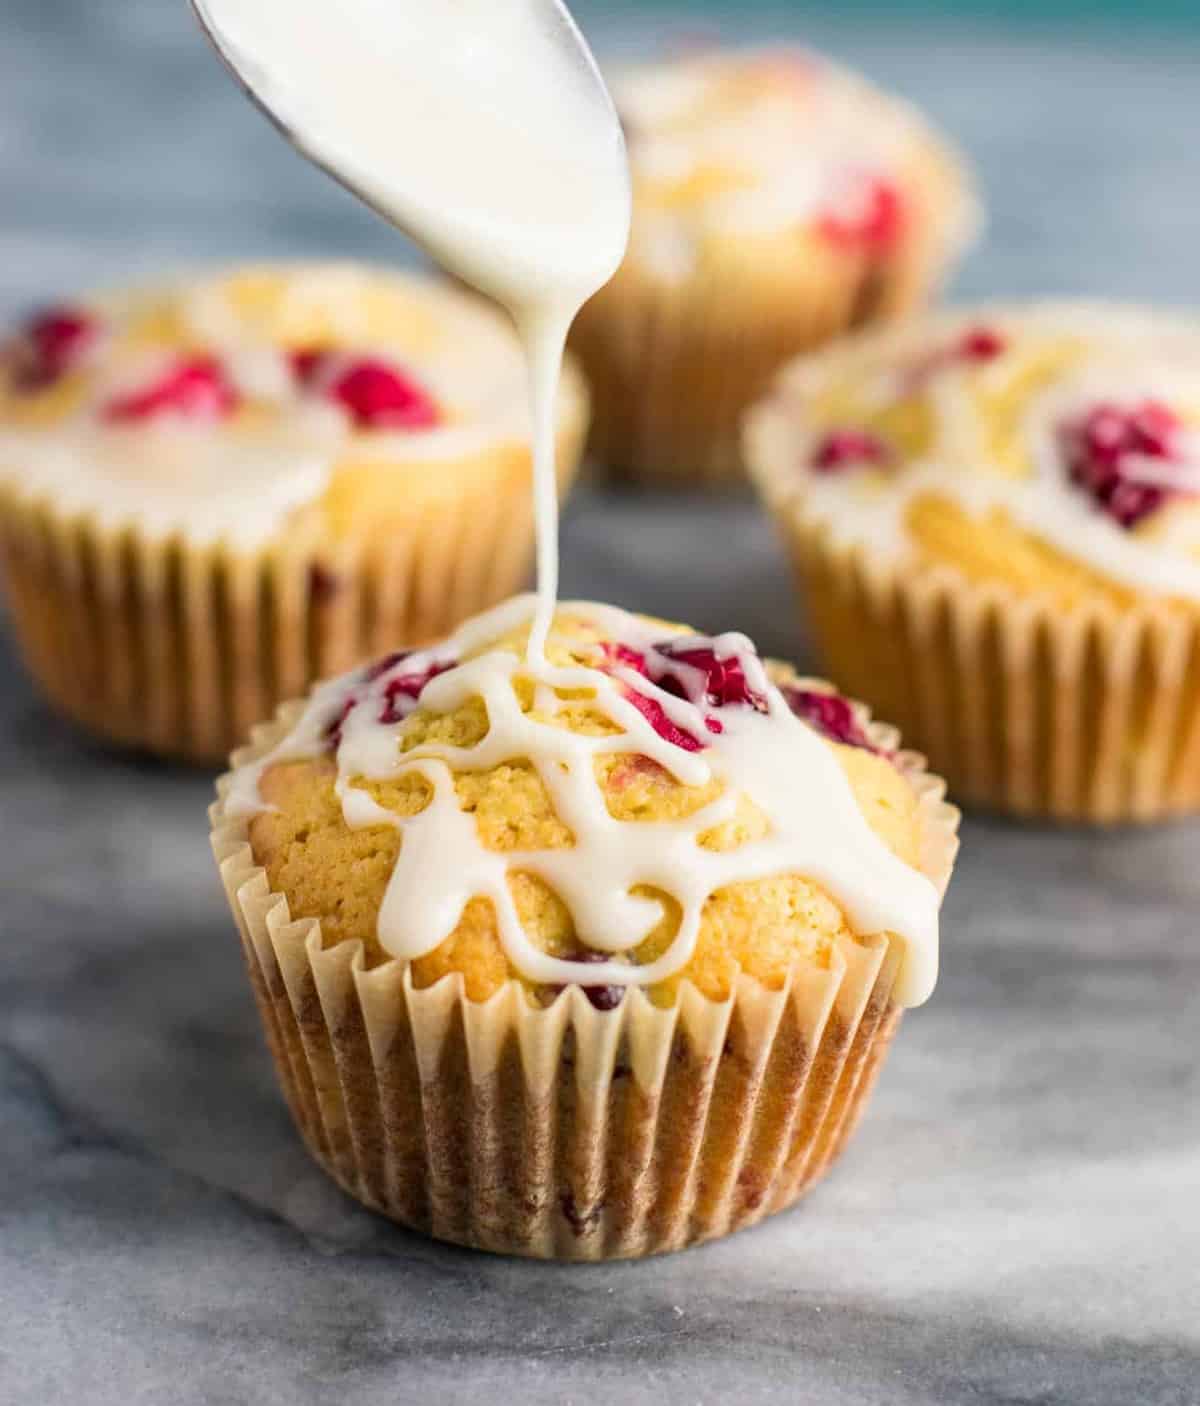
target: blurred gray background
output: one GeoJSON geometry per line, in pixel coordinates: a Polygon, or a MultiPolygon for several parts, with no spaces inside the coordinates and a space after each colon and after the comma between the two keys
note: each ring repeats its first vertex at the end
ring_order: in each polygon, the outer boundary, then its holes
{"type": "MultiPolygon", "coordinates": [[[[1200,1061],[1200,872],[1196,824],[1126,834],[1062,831],[971,817],[945,914],[943,979],[931,1004],[907,1018],[866,1125],[833,1177],[793,1214],[686,1256],[592,1269],[514,1263],[433,1246],[357,1209],[307,1159],[277,1094],[205,839],[211,777],[103,752],[49,715],[0,639],[0,1404],[252,1403],[256,1406],[461,1402],[852,1406],[1195,1406],[1200,1400],[1200,1061]]],[[[954,291],[976,297],[1071,292],[1196,302],[1200,237],[1200,6],[1196,0],[792,4],[731,0],[661,7],[580,0],[577,12],[603,54],[648,54],[699,36],[801,35],[919,102],[956,135],[978,166],[992,217],[954,291]]],[[[0,0],[0,315],[89,286],[201,262],[277,254],[409,257],[397,237],[289,151],[227,81],[178,0],[0,0]]],[[[564,532],[564,586],[712,628],[743,628],[774,653],[805,656],[789,579],[769,527],[752,504],[623,497],[585,489],[571,501],[564,532]]]]}
{"type": "MultiPolygon", "coordinates": [[[[746,0],[656,6],[625,0],[582,0],[574,9],[602,55],[661,52],[674,42],[711,36],[801,35],[922,104],[960,140],[979,167],[992,215],[986,243],[964,271],[957,289],[965,295],[1076,292],[1194,301],[1200,236],[1200,142],[1196,137],[1195,102],[1200,69],[1200,5],[1094,3],[992,4],[813,5],[746,0]]],[[[198,37],[182,0],[3,0],[0,60],[0,308],[12,308],[94,282],[155,273],[165,266],[273,253],[397,255],[400,244],[390,231],[292,153],[238,94],[198,37]]],[[[397,132],[397,143],[419,139],[419,134],[397,132]]]]}

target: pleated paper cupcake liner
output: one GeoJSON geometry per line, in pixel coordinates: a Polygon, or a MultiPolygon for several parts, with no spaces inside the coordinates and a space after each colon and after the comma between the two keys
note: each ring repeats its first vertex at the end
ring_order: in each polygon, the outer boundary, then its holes
{"type": "MultiPolygon", "coordinates": [[[[366,658],[440,638],[466,618],[512,595],[526,580],[532,553],[533,530],[528,471],[497,473],[485,486],[479,474],[465,475],[461,492],[453,490],[454,465],[446,465],[448,483],[403,521],[390,514],[385,532],[339,540],[304,525],[288,528],[277,542],[251,554],[142,535],[135,527],[117,531],[0,488],[0,559],[13,629],[28,668],[53,705],[78,724],[112,742],[215,766],[285,699],[301,694],[313,680],[346,671],[366,658]]],[[[583,434],[580,425],[560,437],[560,463],[573,472],[583,434]]]]}
{"type": "Polygon", "coordinates": [[[695,269],[678,279],[647,265],[634,248],[612,282],[584,307],[572,332],[571,345],[583,365],[593,392],[592,453],[610,478],[662,488],[737,485],[745,476],[739,431],[740,418],[787,360],[861,326],[898,320],[926,303],[973,234],[976,220],[964,172],[953,152],[929,152],[914,200],[913,227],[890,257],[824,249],[784,238],[737,245],[731,233],[710,256],[699,250],[695,269]]]}
{"type": "MultiPolygon", "coordinates": [[[[686,982],[672,1007],[660,1008],[634,987],[614,1011],[598,1012],[575,987],[542,1009],[514,979],[484,1003],[467,1000],[458,975],[418,990],[402,961],[367,969],[358,941],[324,948],[317,919],[291,920],[287,901],[252,858],[246,819],[227,819],[220,799],[212,808],[212,840],[277,1072],[298,1129],[314,1158],[346,1191],[367,1206],[415,1230],[478,1249],[546,1258],[597,1260],[671,1251],[739,1229],[792,1204],[824,1174],[842,1150],[869,1097],[901,1014],[891,995],[902,953],[894,938],[839,942],[827,967],[799,962],[779,991],[740,975],[728,1000],[712,1001],[686,982]]],[[[926,847],[921,867],[944,890],[955,854],[957,813],[941,801],[945,787],[905,754],[921,796],[926,847]]],[[[297,714],[289,708],[233,761],[239,765],[269,750],[297,714]]],[[[886,746],[895,732],[879,730],[886,746]]]]}
{"type": "Polygon", "coordinates": [[[946,778],[957,801],[1021,815],[1101,823],[1152,821],[1200,809],[1200,613],[1159,602],[1125,608],[1107,601],[1065,611],[1053,598],[1024,596],[1009,586],[975,583],[951,568],[904,568],[873,560],[867,551],[838,544],[820,524],[807,520],[799,502],[777,504],[777,514],[795,561],[823,667],[840,685],[890,717],[946,778]]]}

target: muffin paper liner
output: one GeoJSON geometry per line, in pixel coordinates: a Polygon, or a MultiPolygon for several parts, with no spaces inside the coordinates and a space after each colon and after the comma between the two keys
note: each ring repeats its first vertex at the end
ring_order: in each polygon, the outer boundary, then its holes
{"type": "Polygon", "coordinates": [[[891,718],[947,779],[955,800],[1022,815],[1101,823],[1151,821],[1200,809],[1200,613],[1158,601],[1126,608],[1105,600],[1066,611],[1050,597],[1025,596],[1005,584],[976,583],[950,567],[920,568],[878,561],[864,549],[837,543],[823,524],[808,519],[798,497],[773,504],[794,560],[824,668],[842,686],[891,718]]]}
{"type": "MultiPolygon", "coordinates": [[[[313,680],[345,671],[365,658],[444,636],[463,620],[519,590],[529,567],[533,530],[528,471],[464,472],[461,490],[454,485],[455,464],[447,464],[438,491],[401,522],[389,514],[386,531],[340,541],[307,525],[286,527],[278,540],[250,553],[143,535],[135,526],[116,530],[0,488],[0,559],[14,631],[31,674],[55,706],[80,725],[112,741],[214,766],[282,701],[302,693],[313,680]]],[[[581,423],[559,433],[560,465],[573,472],[582,436],[581,423]]]]}
{"type": "MultiPolygon", "coordinates": [[[[410,1228],[478,1249],[546,1258],[597,1260],[670,1251],[741,1228],[791,1204],[820,1178],[839,1154],[865,1106],[901,1014],[891,995],[903,949],[896,939],[840,940],[827,967],[798,962],[779,991],[739,974],[729,999],[713,1002],[686,981],[671,1008],[658,1007],[634,987],[614,1011],[597,1012],[578,988],[568,987],[548,1008],[533,1005],[522,982],[510,980],[487,1002],[468,1001],[457,974],[417,990],[407,963],[392,961],[368,970],[358,941],[323,948],[318,919],[290,919],[288,904],[253,859],[246,819],[227,819],[220,799],[211,810],[213,849],[239,932],[265,1032],[294,1121],[316,1161],[354,1198],[410,1228]]],[[[920,771],[920,758],[904,754],[923,806],[924,870],[944,892],[957,846],[957,812],[943,803],[944,783],[920,771]]],[[[291,704],[232,760],[238,766],[270,750],[298,713],[291,704]]],[[[880,745],[893,745],[895,730],[879,728],[880,745]]]]}
{"type": "Polygon", "coordinates": [[[580,312],[569,343],[585,368],[593,393],[592,451],[609,477],[664,488],[704,485],[715,488],[737,484],[745,477],[739,434],[739,419],[787,360],[860,326],[897,320],[922,305],[942,280],[973,233],[977,219],[964,168],[954,152],[931,142],[914,184],[912,228],[888,258],[780,239],[740,246],[734,232],[721,238],[719,259],[698,251],[695,269],[677,280],[648,266],[634,248],[613,280],[580,312]]]}

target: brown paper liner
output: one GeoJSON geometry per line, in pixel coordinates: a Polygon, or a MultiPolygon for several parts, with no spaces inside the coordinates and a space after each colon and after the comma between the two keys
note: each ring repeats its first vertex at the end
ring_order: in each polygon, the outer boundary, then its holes
{"type": "MultiPolygon", "coordinates": [[[[405,516],[388,513],[385,532],[338,540],[314,526],[312,515],[260,551],[249,554],[144,536],[132,528],[116,532],[0,487],[0,566],[16,637],[30,672],[53,704],[76,723],[110,741],[214,766],[283,700],[302,693],[313,680],[348,670],[365,658],[443,637],[464,619],[512,595],[525,581],[532,553],[533,531],[528,465],[516,472],[507,449],[490,475],[473,464],[457,488],[454,464],[448,464],[436,492],[405,516]]],[[[575,472],[583,435],[583,399],[560,435],[559,458],[564,488],[575,472]]]]}
{"type": "MultiPolygon", "coordinates": [[[[246,821],[227,818],[220,799],[211,810],[213,848],[239,932],[267,1038],[294,1121],[316,1161],[354,1198],[414,1230],[478,1249],[547,1258],[596,1260],[672,1251],[749,1225],[795,1202],[835,1161],[863,1111],[901,1014],[891,995],[902,951],[896,940],[840,941],[827,968],[800,963],[776,992],[741,974],[729,999],[716,1003],[685,982],[673,1007],[660,1009],[634,988],[615,1011],[597,1012],[577,988],[569,988],[548,1008],[534,1007],[520,982],[510,981],[487,1002],[469,1002],[457,975],[417,990],[407,965],[396,960],[368,971],[357,941],[324,948],[317,919],[290,920],[287,898],[272,890],[251,852],[246,821]]],[[[944,892],[956,850],[957,813],[942,803],[944,785],[905,755],[921,797],[926,844],[921,866],[944,892]]],[[[236,766],[268,751],[296,715],[293,704],[233,759],[236,766]]]]}
{"type": "Polygon", "coordinates": [[[1050,597],[1029,597],[1004,584],[977,584],[951,568],[898,568],[874,561],[861,549],[838,545],[820,524],[807,520],[798,498],[774,505],[795,564],[823,666],[841,687],[892,718],[946,779],[956,800],[1022,815],[1101,823],[1152,821],[1200,809],[1200,612],[1160,603],[1124,608],[1105,600],[1066,611],[1050,597]]]}
{"type": "Polygon", "coordinates": [[[754,242],[729,236],[698,250],[695,270],[677,281],[656,272],[631,253],[612,281],[581,310],[569,342],[584,368],[594,395],[590,452],[611,478],[663,488],[733,485],[746,477],[738,427],[743,412],[764,392],[783,363],[850,330],[900,319],[926,303],[968,243],[977,219],[965,172],[955,152],[931,141],[916,163],[907,188],[911,212],[910,227],[889,256],[861,255],[788,236],[754,242]]]}

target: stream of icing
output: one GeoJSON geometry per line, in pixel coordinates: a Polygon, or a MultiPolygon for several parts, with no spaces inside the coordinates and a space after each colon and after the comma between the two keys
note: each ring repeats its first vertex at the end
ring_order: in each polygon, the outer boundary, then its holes
{"type": "Polygon", "coordinates": [[[474,896],[492,899],[505,951],[523,976],[544,983],[652,984],[682,969],[694,948],[705,901],[721,887],[762,877],[798,872],[829,890],[858,934],[895,933],[907,944],[896,996],[908,1005],[925,1000],[936,976],[938,894],[929,879],[894,856],[868,825],[834,753],[821,737],[794,716],[745,637],[684,638],[742,676],[748,693],[714,717],[705,711],[705,672],[657,652],[661,634],[639,618],[595,604],[567,607],[636,657],[671,670],[689,696],[659,687],[644,673],[597,655],[596,666],[557,667],[544,649],[555,618],[558,560],[552,412],[567,331],[580,306],[617,270],[630,230],[630,190],[620,125],[590,55],[558,0],[457,0],[437,5],[381,0],[195,0],[221,51],[300,147],[460,275],[509,309],[526,349],[533,413],[539,589],[467,624],[443,645],[317,688],[295,727],[270,755],[236,774],[225,803],[229,815],[263,810],[258,778],[274,762],[337,750],[337,794],[350,827],[392,825],[404,836],[377,923],[380,943],[398,958],[414,959],[440,945],[474,896]],[[489,851],[456,796],[455,771],[482,771],[524,757],[534,767],[573,843],[567,849],[512,853],[489,851]],[[594,775],[594,758],[609,752],[647,755],[684,784],[722,783],[719,799],[684,821],[633,823],[612,817],[594,775]],[[590,964],[551,957],[531,943],[518,918],[507,879],[516,871],[541,877],[568,905],[581,941],[610,960],[590,964]],[[404,753],[397,744],[397,725],[419,705],[449,712],[475,696],[487,707],[487,733],[471,747],[424,744],[404,753]],[[702,847],[698,837],[732,816],[742,794],[751,797],[770,820],[767,837],[723,853],[702,847]],[[683,919],[670,949],[651,964],[620,962],[661,919],[661,904],[633,893],[640,885],[664,892],[678,903],[683,919]],[[432,799],[417,815],[402,818],[378,804],[360,783],[422,775],[432,799]],[[574,732],[554,719],[570,691],[583,691],[615,729],[602,737],[574,732]],[[485,647],[527,624],[526,654],[485,647]],[[541,717],[524,711],[514,683],[531,681],[541,717]]]}
{"type": "Polygon", "coordinates": [[[302,150],[457,273],[510,311],[526,350],[532,406],[538,557],[538,613],[530,638],[531,659],[542,649],[553,613],[558,559],[553,407],[567,333],[582,304],[610,279],[624,255],[631,221],[630,183],[621,126],[590,52],[560,0],[407,0],[196,0],[197,9],[218,47],[248,87],[302,150]]]}

